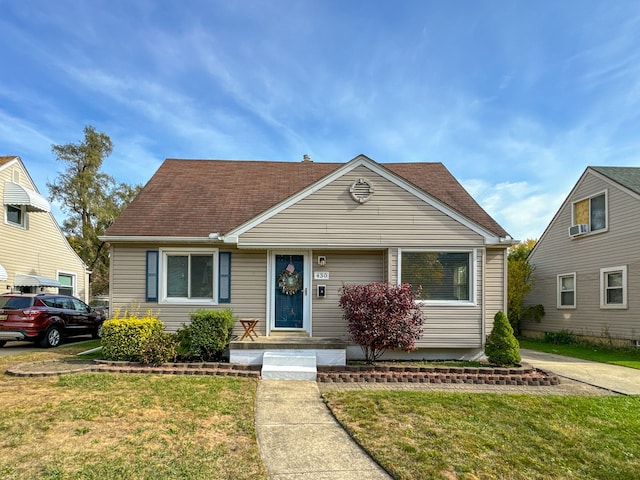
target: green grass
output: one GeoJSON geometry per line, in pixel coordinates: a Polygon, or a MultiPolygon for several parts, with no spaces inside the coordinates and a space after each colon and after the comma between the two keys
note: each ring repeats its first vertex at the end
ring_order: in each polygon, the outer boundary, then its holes
{"type": "MultiPolygon", "coordinates": [[[[178,376],[95,373],[84,373],[55,377],[21,378],[0,375],[0,479],[149,479],[168,478],[191,479],[267,479],[259,454],[254,429],[255,379],[202,376],[178,376]]],[[[27,361],[75,357],[76,353],[87,350],[87,344],[60,347],[43,352],[28,353],[0,359],[0,371],[4,372],[8,366],[27,361]]]]}
{"type": "Polygon", "coordinates": [[[601,345],[582,343],[565,345],[549,343],[542,340],[524,339],[519,339],[520,347],[522,348],[557,354],[599,362],[624,366],[637,369],[640,369],[640,349],[634,349],[612,348],[601,345]]]}
{"type": "Polygon", "coordinates": [[[468,479],[489,478],[512,479],[608,479],[638,478],[640,470],[640,443],[637,436],[640,431],[640,397],[584,397],[392,391],[325,392],[325,399],[337,418],[367,451],[397,479],[468,479]]]}

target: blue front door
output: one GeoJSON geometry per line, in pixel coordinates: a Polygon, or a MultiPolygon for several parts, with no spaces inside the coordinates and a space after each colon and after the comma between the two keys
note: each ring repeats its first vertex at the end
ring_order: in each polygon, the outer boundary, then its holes
{"type": "Polygon", "coordinates": [[[275,301],[274,324],[274,328],[295,329],[300,329],[304,328],[304,297],[305,293],[304,270],[304,255],[283,255],[279,254],[275,256],[275,301]]]}

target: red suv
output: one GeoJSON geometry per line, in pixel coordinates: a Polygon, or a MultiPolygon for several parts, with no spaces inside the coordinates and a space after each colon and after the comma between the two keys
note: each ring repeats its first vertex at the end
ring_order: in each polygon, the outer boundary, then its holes
{"type": "Polygon", "coordinates": [[[95,338],[99,338],[104,317],[102,312],[94,309],[75,297],[55,294],[6,294],[0,296],[0,347],[4,346],[7,341],[27,341],[38,342],[43,347],[56,347],[63,337],[91,334],[95,338]]]}

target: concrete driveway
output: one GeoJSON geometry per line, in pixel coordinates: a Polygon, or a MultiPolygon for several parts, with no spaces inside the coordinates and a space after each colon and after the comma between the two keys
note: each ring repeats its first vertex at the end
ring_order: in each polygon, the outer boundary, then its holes
{"type": "Polygon", "coordinates": [[[552,372],[560,376],[609,390],[613,392],[630,395],[640,395],[640,370],[626,367],[595,362],[574,358],[525,349],[521,349],[520,353],[523,361],[543,370],[552,372]]]}
{"type": "MultiPolygon", "coordinates": [[[[12,341],[7,343],[4,347],[0,347],[0,357],[4,357],[21,353],[43,351],[51,349],[41,348],[30,342],[16,342],[12,341]]],[[[91,336],[81,336],[62,340],[61,346],[71,345],[71,344],[83,342],[90,340],[91,336]]]]}

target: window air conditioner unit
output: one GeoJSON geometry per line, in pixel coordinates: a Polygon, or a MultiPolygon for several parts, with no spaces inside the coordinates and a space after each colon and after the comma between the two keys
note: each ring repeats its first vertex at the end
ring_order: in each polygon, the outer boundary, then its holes
{"type": "Polygon", "coordinates": [[[587,224],[578,224],[570,227],[569,228],[569,236],[573,237],[576,236],[588,233],[589,231],[589,225],[587,224]]]}

